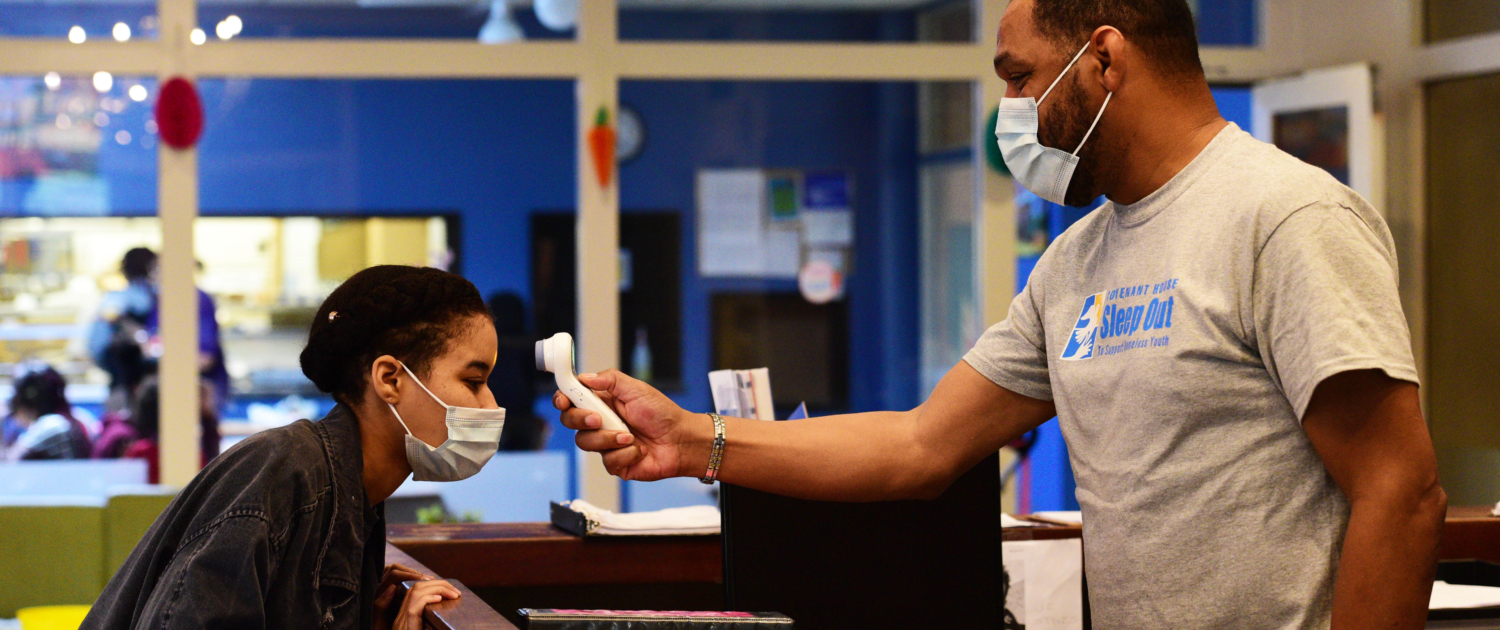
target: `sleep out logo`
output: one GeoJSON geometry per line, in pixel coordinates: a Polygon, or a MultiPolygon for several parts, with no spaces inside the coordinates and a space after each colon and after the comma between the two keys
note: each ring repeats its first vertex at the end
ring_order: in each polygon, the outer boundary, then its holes
{"type": "Polygon", "coordinates": [[[1096,339],[1104,294],[1098,293],[1086,297],[1080,314],[1070,335],[1060,360],[1082,360],[1092,358],[1096,339]]]}
{"type": "Polygon", "coordinates": [[[1090,359],[1096,356],[1109,356],[1144,348],[1160,348],[1169,346],[1175,300],[1173,293],[1177,287],[1178,280],[1174,278],[1151,284],[1130,285],[1086,296],[1060,359],[1070,361],[1090,359]]]}

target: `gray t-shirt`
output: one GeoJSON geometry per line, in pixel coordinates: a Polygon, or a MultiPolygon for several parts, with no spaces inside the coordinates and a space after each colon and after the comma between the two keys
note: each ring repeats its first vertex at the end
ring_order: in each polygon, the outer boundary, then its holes
{"type": "Polygon", "coordinates": [[[1166,185],[1133,205],[1105,204],[1062,234],[1044,254],[1005,320],[987,330],[964,360],[998,385],[1025,396],[1054,401],[1069,451],[1084,519],[1085,557],[1094,625],[1099,628],[1249,629],[1326,628],[1349,506],[1299,424],[1315,388],[1325,378],[1344,371],[1377,368],[1400,380],[1417,381],[1408,329],[1399,303],[1395,249],[1385,222],[1361,197],[1326,174],[1230,125],[1166,185]]]}

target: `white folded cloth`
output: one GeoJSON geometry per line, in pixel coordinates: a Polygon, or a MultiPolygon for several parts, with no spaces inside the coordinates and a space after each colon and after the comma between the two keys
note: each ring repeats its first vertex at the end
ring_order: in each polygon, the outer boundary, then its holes
{"type": "Polygon", "coordinates": [[[589,520],[589,533],[595,535],[639,536],[652,535],[699,535],[720,533],[721,523],[719,509],[707,505],[665,509],[651,512],[617,513],[600,508],[581,499],[562,504],[583,515],[589,520]]]}

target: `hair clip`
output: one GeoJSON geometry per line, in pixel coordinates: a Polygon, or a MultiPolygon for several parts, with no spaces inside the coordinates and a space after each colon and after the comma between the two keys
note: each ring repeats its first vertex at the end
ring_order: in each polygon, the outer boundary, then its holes
{"type": "Polygon", "coordinates": [[[328,321],[333,322],[338,315],[338,311],[331,311],[328,316],[328,321]]]}

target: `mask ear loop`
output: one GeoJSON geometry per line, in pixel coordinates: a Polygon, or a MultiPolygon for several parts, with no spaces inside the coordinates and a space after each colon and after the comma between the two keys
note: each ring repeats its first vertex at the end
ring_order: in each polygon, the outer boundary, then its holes
{"type": "Polygon", "coordinates": [[[397,419],[400,424],[402,425],[404,430],[406,430],[407,434],[414,436],[407,425],[405,425],[404,421],[396,410],[394,406],[388,403],[388,406],[391,410],[397,419]]]}
{"type": "MultiPolygon", "coordinates": [[[[398,362],[413,380],[417,384],[432,398],[446,409],[449,406],[427,389],[409,368],[402,362],[398,362]]],[[[408,435],[414,436],[414,435],[396,410],[394,406],[388,403],[389,407],[397,419],[406,431],[408,435]]]]}
{"type": "Polygon", "coordinates": [[[1086,42],[1084,46],[1079,50],[1068,64],[1048,88],[1037,102],[1038,107],[1042,103],[1061,79],[1068,73],[1075,64],[1087,50],[1091,42],[1086,42]]]}
{"type": "Polygon", "coordinates": [[[1101,107],[1093,122],[1078,146],[1071,155],[1076,156],[1084,145],[1097,125],[1112,96],[1112,92],[1107,92],[1106,98],[1101,107]]]}
{"type": "Polygon", "coordinates": [[[425,392],[439,404],[446,409],[452,407],[439,398],[428,389],[402,361],[401,363],[402,367],[425,392]]]}

